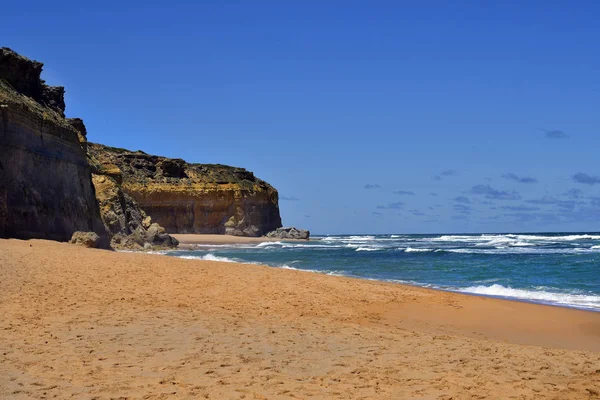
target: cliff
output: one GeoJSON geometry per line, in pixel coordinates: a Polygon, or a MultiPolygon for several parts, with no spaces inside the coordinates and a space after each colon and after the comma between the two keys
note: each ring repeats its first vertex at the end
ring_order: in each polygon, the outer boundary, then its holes
{"type": "Polygon", "coordinates": [[[176,239],[166,233],[164,228],[158,224],[152,222],[152,218],[143,211],[132,197],[122,191],[120,184],[112,177],[100,174],[92,174],[92,178],[100,208],[100,213],[105,226],[111,237],[111,247],[118,249],[130,249],[134,250],[151,247],[156,248],[165,248],[176,247],[179,243],[176,239]]]}
{"type": "Polygon", "coordinates": [[[43,64],[29,60],[3,47],[0,51],[0,237],[31,238],[42,238],[67,242],[75,231],[92,231],[98,234],[104,247],[108,245],[108,238],[100,216],[85,150],[79,142],[85,140],[77,129],[72,126],[72,122],[64,118],[64,88],[47,86],[40,78],[43,64]]]}
{"type": "Polygon", "coordinates": [[[250,172],[244,169],[221,165],[205,164],[190,164],[182,160],[150,155],[140,151],[136,152],[90,143],[88,143],[88,156],[96,175],[108,178],[118,184],[124,193],[132,197],[144,212],[161,225],[170,233],[196,233],[227,234],[241,236],[260,236],[280,227],[281,223],[278,204],[278,193],[271,185],[257,178],[250,172]]]}

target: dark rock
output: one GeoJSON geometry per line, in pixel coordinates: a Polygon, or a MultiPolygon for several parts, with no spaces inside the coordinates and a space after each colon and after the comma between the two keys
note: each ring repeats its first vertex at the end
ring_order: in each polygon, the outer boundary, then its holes
{"type": "Polygon", "coordinates": [[[4,80],[8,83],[18,92],[24,95],[32,98],[36,100],[41,98],[42,90],[42,81],[40,80],[43,64],[39,62],[30,60],[20,55],[8,48],[4,47],[0,49],[0,79],[4,80]]]}
{"type": "Polygon", "coordinates": [[[58,86],[48,86],[43,83],[41,96],[39,100],[42,104],[58,112],[62,115],[64,115],[65,107],[66,109],[64,98],[65,91],[64,87],[58,86]]]}
{"type": "Polygon", "coordinates": [[[66,120],[68,124],[72,127],[77,131],[80,144],[85,152],[87,153],[87,130],[85,124],[81,118],[67,118],[66,120]]]}
{"type": "Polygon", "coordinates": [[[168,177],[178,178],[182,178],[186,177],[185,172],[185,161],[181,159],[163,159],[157,163],[157,166],[160,170],[163,176],[168,177]]]}
{"type": "Polygon", "coordinates": [[[0,51],[0,164],[3,168],[0,178],[0,237],[11,237],[23,239],[36,238],[63,241],[69,241],[75,231],[96,232],[100,238],[100,246],[108,248],[109,240],[100,216],[91,179],[91,172],[86,153],[80,144],[78,133],[62,116],[62,110],[53,110],[45,104],[49,102],[59,103],[60,90],[50,89],[38,78],[43,64],[22,57],[3,47],[0,51]],[[44,101],[44,90],[49,97],[44,101]]]}
{"type": "Polygon", "coordinates": [[[294,227],[282,227],[268,233],[266,236],[270,238],[289,239],[297,239],[308,240],[310,236],[310,232],[307,230],[298,229],[294,227]]]}
{"type": "Polygon", "coordinates": [[[84,137],[87,137],[87,129],[85,125],[83,120],[80,118],[67,118],[66,121],[76,130],[84,137]]]}
{"type": "Polygon", "coordinates": [[[64,88],[57,86],[49,86],[40,78],[43,66],[40,62],[30,60],[20,55],[8,48],[4,47],[0,49],[0,78],[10,85],[19,93],[31,98],[40,104],[53,110],[64,117],[65,104],[64,99],[64,88]]]}
{"type": "Polygon", "coordinates": [[[68,242],[74,244],[90,248],[96,248],[100,247],[101,239],[99,235],[94,232],[85,232],[77,231],[73,233],[71,240],[68,242]]]}

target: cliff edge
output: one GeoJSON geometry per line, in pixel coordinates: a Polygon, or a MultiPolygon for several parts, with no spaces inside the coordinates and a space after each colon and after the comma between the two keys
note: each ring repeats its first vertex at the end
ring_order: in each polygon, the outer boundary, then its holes
{"type": "Polygon", "coordinates": [[[277,190],[267,183],[255,177],[253,173],[241,168],[211,164],[192,164],[180,159],[173,159],[96,144],[88,142],[87,151],[95,175],[108,177],[119,185],[123,192],[133,198],[143,211],[170,233],[225,234],[240,236],[261,236],[281,227],[277,190]]]}
{"type": "Polygon", "coordinates": [[[91,177],[91,172],[79,133],[64,116],[64,88],[47,86],[40,78],[43,64],[23,57],[7,48],[0,48],[0,237],[12,237],[24,239],[35,238],[68,241],[75,231],[92,231],[99,235],[102,247],[108,247],[108,237],[101,220],[91,177]]]}

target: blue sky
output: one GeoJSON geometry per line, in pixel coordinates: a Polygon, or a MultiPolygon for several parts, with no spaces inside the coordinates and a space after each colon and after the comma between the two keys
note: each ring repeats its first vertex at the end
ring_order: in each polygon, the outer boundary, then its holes
{"type": "Polygon", "coordinates": [[[2,2],[1,44],[45,63],[43,76],[49,84],[66,86],[67,115],[85,119],[91,141],[199,162],[228,164],[245,167],[280,190],[283,224],[308,228],[317,233],[394,233],[600,230],[600,162],[600,54],[598,50],[600,3],[591,1],[455,1],[328,1],[282,2],[278,1],[128,2],[105,1],[92,6],[79,2],[9,2],[2,2]]]}

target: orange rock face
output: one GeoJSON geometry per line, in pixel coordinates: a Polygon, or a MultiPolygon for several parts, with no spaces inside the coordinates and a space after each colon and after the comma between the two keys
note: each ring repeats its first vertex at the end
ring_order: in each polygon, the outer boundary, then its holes
{"type": "Polygon", "coordinates": [[[142,152],[133,152],[90,143],[88,147],[89,158],[99,174],[109,175],[119,182],[123,191],[131,196],[148,215],[170,233],[184,233],[227,234],[241,236],[261,236],[281,226],[281,221],[278,204],[278,194],[275,188],[244,169],[221,165],[203,164],[190,164],[181,160],[149,155],[142,152]]]}

